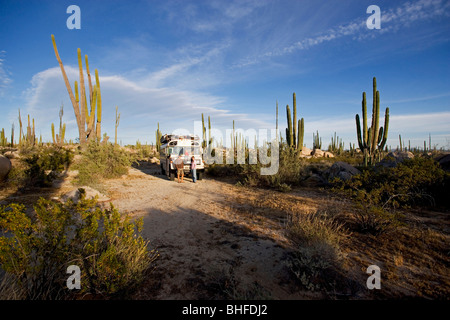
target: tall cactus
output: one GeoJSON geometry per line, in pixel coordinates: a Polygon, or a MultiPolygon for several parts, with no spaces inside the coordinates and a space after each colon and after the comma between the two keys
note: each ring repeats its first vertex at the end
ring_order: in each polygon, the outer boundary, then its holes
{"type": "Polygon", "coordinates": [[[20,128],[18,129],[20,130],[19,133],[19,146],[21,146],[23,141],[22,142],[23,134],[23,127],[21,118],[20,109],[19,107],[19,117],[18,115],[19,124],[20,128]]]}
{"type": "Polygon", "coordinates": [[[120,113],[118,113],[118,106],[116,106],[116,110],[115,125],[115,145],[117,145],[117,129],[119,125],[120,119],[120,113]]]}
{"type": "Polygon", "coordinates": [[[0,133],[0,144],[2,147],[6,147],[7,145],[7,139],[5,135],[5,131],[3,127],[0,133]]]}
{"type": "Polygon", "coordinates": [[[15,147],[14,146],[14,123],[12,124],[11,135],[11,148],[15,147]]]}
{"type": "Polygon", "coordinates": [[[298,120],[298,130],[297,135],[298,133],[297,140],[297,149],[300,153],[302,151],[303,147],[304,129],[304,119],[302,118],[298,120]]]}
{"type": "Polygon", "coordinates": [[[291,112],[288,104],[286,107],[287,118],[287,122],[286,137],[288,146],[291,147],[293,146],[293,128],[291,117],[291,112]]]}
{"type": "Polygon", "coordinates": [[[56,44],[54,35],[51,35],[55,55],[60,67],[69,95],[74,111],[77,123],[79,134],[80,143],[83,144],[89,139],[93,139],[96,137],[100,142],[101,138],[101,97],[100,86],[97,68],[95,71],[96,85],[92,86],[91,77],[87,55],[85,55],[86,68],[88,77],[90,111],[88,108],[87,95],[85,89],[81,51],[78,47],[77,53],[79,72],[79,83],[75,81],[75,96],[73,92],[58,51],[56,44]],[[95,128],[94,127],[95,122],[94,118],[96,106],[97,108],[97,122],[95,128]]]}
{"type": "Polygon", "coordinates": [[[96,97],[97,113],[96,132],[97,138],[99,142],[101,139],[101,130],[102,110],[102,102],[100,84],[99,80],[98,71],[99,70],[95,69],[96,87],[96,97]]]}
{"type": "MultiPolygon", "coordinates": [[[[286,136],[286,141],[288,146],[298,152],[302,150],[303,146],[304,128],[304,119],[302,118],[297,120],[297,110],[296,95],[294,91],[293,96],[293,113],[291,116],[291,111],[289,105],[286,106],[287,121],[286,136]],[[293,120],[292,118],[293,115],[293,120]]],[[[277,104],[277,115],[278,113],[278,102],[277,104]]]]}
{"type": "Polygon", "coordinates": [[[202,148],[205,149],[206,149],[206,142],[207,144],[206,137],[206,130],[204,118],[204,114],[202,112],[202,148]]]}
{"type": "Polygon", "coordinates": [[[372,120],[371,127],[368,128],[367,123],[367,116],[366,93],[363,91],[362,103],[363,133],[361,137],[360,117],[357,113],[355,117],[357,129],[357,136],[359,148],[363,151],[364,157],[364,166],[373,165],[381,159],[381,155],[387,140],[389,120],[389,108],[386,107],[384,127],[379,127],[380,98],[379,93],[377,90],[376,78],[374,76],[373,81],[373,99],[372,120]]]}
{"type": "Polygon", "coordinates": [[[159,121],[157,124],[157,129],[155,134],[156,136],[156,151],[159,152],[160,152],[161,143],[161,139],[162,135],[159,127],[159,121]]]}
{"type": "Polygon", "coordinates": [[[297,120],[297,112],[296,99],[296,95],[294,91],[293,96],[293,120],[292,124],[293,130],[293,146],[296,147],[297,147],[297,132],[296,128],[297,120]]]}
{"type": "Polygon", "coordinates": [[[313,132],[313,149],[321,149],[322,147],[322,139],[319,135],[319,133],[317,130],[317,134],[314,134],[313,132]]]}

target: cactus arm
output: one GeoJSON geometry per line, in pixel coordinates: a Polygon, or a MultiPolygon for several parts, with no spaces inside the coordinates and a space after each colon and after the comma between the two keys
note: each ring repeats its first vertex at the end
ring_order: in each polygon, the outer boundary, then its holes
{"type": "Polygon", "coordinates": [[[378,134],[377,145],[378,146],[379,146],[382,140],[384,131],[383,128],[384,127],[380,127],[378,134]]]}
{"type": "Polygon", "coordinates": [[[102,140],[101,139],[101,125],[102,107],[101,92],[99,78],[97,69],[95,69],[96,86],[97,88],[96,92],[97,108],[97,114],[96,133],[98,141],[102,140]]]}
{"type": "Polygon", "coordinates": [[[357,113],[355,117],[356,119],[357,135],[357,139],[360,150],[363,151],[365,149],[364,146],[363,139],[362,141],[361,134],[360,119],[358,114],[357,113]]]}
{"type": "Polygon", "coordinates": [[[70,99],[72,103],[79,131],[80,139],[80,143],[84,132],[83,127],[84,122],[81,121],[81,118],[79,105],[75,99],[74,95],[71,88],[69,81],[62,62],[58,52],[56,44],[54,35],[51,35],[53,46],[54,47],[55,55],[60,66],[61,71],[69,94],[70,99]]]}
{"type": "Polygon", "coordinates": [[[289,105],[286,106],[287,120],[287,127],[288,131],[287,142],[289,147],[291,147],[293,145],[293,141],[292,137],[293,133],[292,125],[291,112],[289,106],[289,105]]]}
{"type": "Polygon", "coordinates": [[[363,91],[362,108],[363,126],[363,138],[362,142],[363,148],[366,148],[368,144],[368,135],[367,116],[367,112],[366,97],[366,93],[364,92],[363,91]]]}
{"type": "Polygon", "coordinates": [[[80,110],[82,130],[83,135],[80,138],[80,142],[85,141],[86,137],[85,129],[86,113],[86,99],[85,92],[84,75],[80,48],[77,49],[78,59],[79,72],[80,82],[80,110]]]}
{"type": "Polygon", "coordinates": [[[380,150],[384,149],[385,145],[386,145],[388,133],[389,119],[389,108],[386,108],[385,113],[385,120],[383,130],[383,138],[379,146],[380,150]]]}
{"type": "Polygon", "coordinates": [[[297,132],[296,128],[297,120],[297,112],[296,99],[296,95],[294,91],[293,96],[293,120],[292,124],[293,130],[292,140],[294,148],[297,148],[297,132]]]}
{"type": "Polygon", "coordinates": [[[94,106],[95,108],[95,105],[93,105],[93,100],[92,102],[93,96],[93,88],[92,84],[91,77],[88,60],[88,55],[85,55],[85,59],[87,74],[88,78],[89,90],[89,100],[91,109],[91,111],[94,106]]]}
{"type": "Polygon", "coordinates": [[[297,149],[301,152],[303,148],[304,129],[304,119],[302,118],[298,120],[298,137],[297,141],[298,145],[297,149]]]}

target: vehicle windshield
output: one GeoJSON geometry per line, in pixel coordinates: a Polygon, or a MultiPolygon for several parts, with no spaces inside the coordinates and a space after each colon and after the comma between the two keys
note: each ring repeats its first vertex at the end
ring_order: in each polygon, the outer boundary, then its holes
{"type": "Polygon", "coordinates": [[[180,146],[176,146],[174,147],[169,147],[168,152],[169,155],[177,155],[175,156],[181,155],[188,156],[197,155],[201,155],[199,147],[189,146],[184,146],[186,147],[180,146]]]}

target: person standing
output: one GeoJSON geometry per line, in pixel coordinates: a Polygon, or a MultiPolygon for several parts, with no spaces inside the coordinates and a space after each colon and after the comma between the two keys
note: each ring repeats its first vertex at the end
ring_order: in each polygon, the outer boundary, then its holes
{"type": "Polygon", "coordinates": [[[180,183],[180,177],[181,179],[181,183],[183,183],[184,173],[184,165],[183,156],[181,155],[180,154],[178,158],[175,162],[175,163],[177,169],[177,173],[178,183],[180,183]]]}
{"type": "Polygon", "coordinates": [[[196,173],[196,163],[195,158],[193,155],[191,158],[191,162],[190,166],[191,172],[193,183],[196,183],[197,178],[196,173]]]}

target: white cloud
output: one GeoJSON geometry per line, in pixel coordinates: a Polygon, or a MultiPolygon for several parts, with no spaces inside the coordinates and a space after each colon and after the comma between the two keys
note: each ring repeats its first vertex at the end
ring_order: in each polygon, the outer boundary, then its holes
{"type": "Polygon", "coordinates": [[[10,71],[9,73],[4,65],[4,61],[5,61],[4,57],[6,53],[3,49],[1,52],[0,50],[0,96],[3,96],[6,89],[8,88],[12,81],[10,71]]]}
{"type": "Polygon", "coordinates": [[[377,34],[395,31],[420,21],[432,19],[441,16],[450,16],[450,2],[444,2],[441,0],[420,0],[415,2],[407,2],[396,8],[385,10],[382,9],[381,16],[381,29],[376,32],[367,32],[366,19],[370,16],[363,16],[352,21],[346,24],[342,24],[327,30],[326,32],[314,35],[295,42],[290,45],[265,52],[256,56],[244,58],[234,65],[234,67],[243,67],[259,63],[269,57],[284,56],[299,51],[306,50],[326,42],[334,41],[341,38],[351,36],[357,40],[361,40],[376,36],[377,34]]]}
{"type": "MultiPolygon", "coordinates": [[[[170,132],[178,128],[185,128],[193,131],[194,121],[200,121],[202,113],[210,117],[214,127],[231,127],[233,120],[245,127],[259,128],[268,126],[267,123],[244,113],[232,112],[225,107],[226,103],[224,98],[197,91],[180,89],[169,87],[157,87],[143,86],[140,82],[117,75],[105,76],[100,76],[100,82],[102,97],[102,132],[107,132],[110,136],[114,131],[115,106],[117,105],[121,114],[119,129],[119,138],[125,143],[133,143],[138,139],[142,141],[154,141],[154,133],[158,121],[163,132],[170,132]]],[[[73,109],[59,67],[55,67],[43,71],[33,76],[31,83],[32,87],[25,92],[27,107],[22,113],[22,119],[27,114],[36,119],[36,128],[42,132],[45,141],[51,139],[50,134],[51,123],[59,121],[58,114],[61,103],[65,105],[64,120],[67,124],[67,136],[73,139],[78,135],[73,109]]],[[[79,75],[77,68],[66,65],[65,69],[69,80],[72,85],[79,75]]]]}

